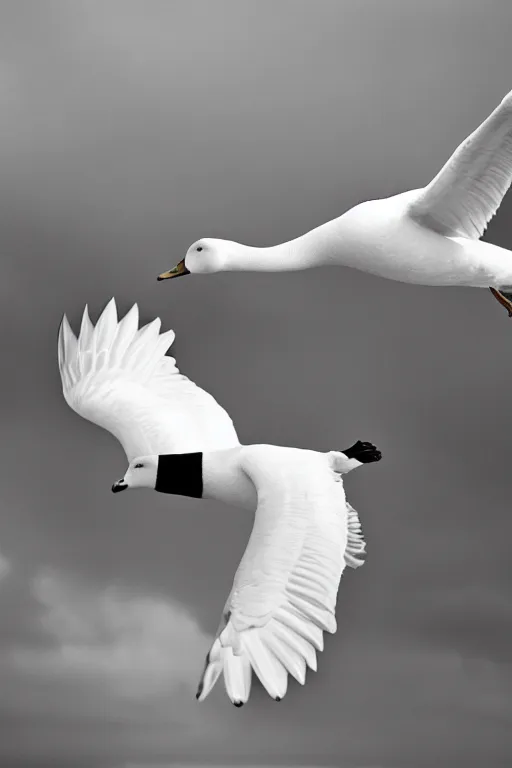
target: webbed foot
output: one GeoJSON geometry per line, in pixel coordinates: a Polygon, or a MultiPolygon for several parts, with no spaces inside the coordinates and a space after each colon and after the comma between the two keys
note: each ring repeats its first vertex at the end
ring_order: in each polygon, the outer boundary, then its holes
{"type": "Polygon", "coordinates": [[[383,457],[380,450],[370,442],[357,441],[356,443],[349,448],[344,450],[343,452],[347,458],[356,460],[362,463],[370,463],[378,461],[383,457]]]}

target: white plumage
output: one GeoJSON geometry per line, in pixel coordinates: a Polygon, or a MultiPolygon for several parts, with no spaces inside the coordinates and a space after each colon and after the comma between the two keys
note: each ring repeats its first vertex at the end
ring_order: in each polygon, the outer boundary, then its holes
{"type": "Polygon", "coordinates": [[[206,273],[226,270],[277,271],[300,269],[321,265],[338,264],[355,268],[386,278],[404,282],[437,286],[454,286],[491,287],[496,298],[512,313],[512,251],[479,241],[512,182],[512,92],[510,92],[492,113],[458,148],[428,186],[383,199],[368,201],[354,207],[338,218],[328,222],[293,240],[269,248],[254,248],[230,241],[206,238],[195,242],[177,267],[160,275],[159,280],[190,273],[206,273]],[[503,288],[504,294],[494,288],[503,288]]]}
{"type": "MultiPolygon", "coordinates": [[[[307,666],[316,670],[316,652],[323,649],[323,631],[336,631],[335,606],[340,577],[346,565],[361,566],[365,547],[357,514],[346,501],[341,476],[365,461],[377,461],[381,455],[370,443],[356,443],[359,459],[337,451],[325,453],[266,445],[241,446],[228,414],[210,396],[179,372],[174,359],[164,355],[175,337],[172,331],[160,334],[159,319],[139,330],[136,306],[118,323],[115,302],[111,299],[94,328],[85,309],[78,340],[64,316],[59,333],[59,364],[65,400],[79,415],[110,431],[121,443],[132,466],[136,457],[202,452],[203,498],[214,498],[255,511],[254,526],[224,609],[218,632],[209,653],[198,691],[200,701],[206,697],[222,672],[229,699],[238,706],[248,700],[253,669],[272,698],[280,699],[286,694],[288,674],[304,684],[307,666]]],[[[155,488],[155,474],[140,484],[155,488]]]]}
{"type": "Polygon", "coordinates": [[[229,448],[240,444],[228,413],[211,396],[179,372],[175,359],[165,355],[175,338],[173,330],[160,334],[161,321],[157,318],[139,330],[138,308],[136,303],[118,324],[116,305],[113,298],[107,305],[94,327],[91,323],[86,306],[83,316],[78,341],[64,315],[58,338],[59,362],[64,396],[69,406],[81,416],[111,432],[120,442],[129,460],[144,454],[181,453],[229,448]]]}
{"type": "Polygon", "coordinates": [[[461,144],[426,188],[419,190],[409,207],[410,216],[423,225],[448,236],[453,235],[475,239],[481,238],[489,222],[496,212],[512,181],[512,92],[510,92],[484,122],[468,137],[461,144]]]}
{"type": "Polygon", "coordinates": [[[326,454],[267,446],[242,447],[239,459],[242,470],[250,477],[256,488],[258,501],[254,525],[246,550],[235,576],[233,587],[225,606],[216,639],[208,656],[198,694],[200,701],[206,697],[224,668],[227,693],[233,702],[244,703],[249,696],[251,665],[270,696],[279,700],[286,694],[289,672],[301,685],[305,682],[307,666],[316,671],[317,665],[316,651],[323,651],[323,632],[336,632],[335,606],[339,583],[346,563],[355,568],[361,565],[365,547],[357,514],[346,502],[343,486],[338,474],[350,468],[341,453],[326,454]]]}

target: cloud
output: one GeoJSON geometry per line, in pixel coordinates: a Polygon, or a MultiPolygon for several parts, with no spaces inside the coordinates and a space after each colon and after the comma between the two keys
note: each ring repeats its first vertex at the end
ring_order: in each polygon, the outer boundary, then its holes
{"type": "Polygon", "coordinates": [[[0,761],[15,765],[45,765],[47,760],[53,766],[82,765],[81,760],[87,758],[87,766],[119,765],[128,760],[166,760],[175,749],[185,752],[222,732],[217,726],[217,717],[196,702],[194,695],[205,655],[212,638],[203,632],[194,617],[177,601],[116,586],[101,588],[66,571],[49,569],[39,572],[31,581],[32,619],[39,627],[39,635],[29,643],[20,639],[0,654],[0,686],[3,692],[0,715],[0,761]],[[28,726],[33,736],[27,741],[21,735],[28,726]],[[58,728],[58,741],[50,736],[58,728]]]}
{"type": "Polygon", "coordinates": [[[455,652],[375,643],[356,648],[346,637],[341,658],[333,656],[335,638],[328,638],[318,674],[308,676],[307,691],[292,683],[285,707],[272,707],[256,685],[250,706],[239,712],[231,707],[221,689],[204,705],[198,705],[192,696],[205,652],[211,640],[195,619],[178,601],[117,586],[101,588],[60,569],[40,571],[30,584],[35,610],[33,617],[40,629],[39,645],[19,647],[0,657],[0,685],[3,691],[4,726],[0,726],[0,760],[24,759],[29,766],[45,759],[60,767],[87,758],[89,767],[109,765],[118,768],[181,768],[192,755],[205,766],[211,761],[235,766],[241,764],[298,765],[305,759],[313,767],[320,756],[320,740],[327,746],[321,764],[351,767],[366,765],[390,767],[412,765],[422,768],[438,757],[435,744],[425,750],[423,763],[416,755],[417,744],[428,739],[433,730],[445,740],[442,749],[451,753],[463,737],[475,751],[475,760],[492,747],[497,760],[506,750],[510,710],[509,695],[512,667],[485,661],[463,661],[455,652]],[[17,728],[38,724],[30,741],[19,738],[17,728]],[[323,712],[318,723],[314,716],[326,698],[337,703],[323,712]],[[59,727],[59,744],[48,737],[59,727]],[[369,741],[368,733],[379,726],[379,735],[369,741]],[[401,756],[396,758],[396,740],[400,741],[401,756]],[[486,734],[475,735],[483,723],[486,734]],[[268,741],[261,741],[261,730],[267,734],[268,741]]]}
{"type": "Polygon", "coordinates": [[[133,595],[119,587],[111,587],[97,591],[55,572],[48,571],[37,576],[32,585],[33,595],[41,608],[40,621],[43,632],[52,645],[43,649],[17,649],[13,652],[15,664],[23,670],[41,674],[100,680],[114,692],[129,697],[140,698],[167,693],[182,687],[190,695],[195,689],[204,657],[212,639],[203,632],[196,621],[181,605],[163,598],[133,595]]]}

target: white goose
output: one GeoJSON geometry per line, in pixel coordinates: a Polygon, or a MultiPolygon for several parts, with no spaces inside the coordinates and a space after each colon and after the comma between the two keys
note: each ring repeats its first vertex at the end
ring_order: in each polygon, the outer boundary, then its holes
{"type": "Polygon", "coordinates": [[[228,413],[208,394],[179,372],[174,359],[165,355],[174,338],[173,330],[160,334],[159,318],[139,330],[137,304],[118,323],[116,305],[112,298],[94,327],[85,308],[78,340],[64,315],[58,334],[59,366],[65,400],[78,414],[111,432],[120,441],[130,464],[123,478],[112,486],[114,493],[129,488],[144,487],[167,493],[220,500],[255,512],[254,526],[225,607],[215,640],[209,652],[196,697],[202,701],[208,694],[223,671],[227,695],[237,707],[248,700],[253,669],[271,697],[279,701],[286,693],[289,672],[303,685],[307,666],[316,670],[316,652],[323,649],[323,631],[336,631],[335,606],[340,577],[346,565],[361,566],[365,547],[357,514],[346,501],[341,475],[364,463],[380,460],[381,454],[372,444],[359,442],[344,452],[325,453],[266,445],[241,446],[228,413]]]}
{"type": "Polygon", "coordinates": [[[161,280],[189,274],[236,270],[259,271],[284,271],[333,264],[352,267],[386,278],[408,283],[438,286],[490,287],[494,295],[512,316],[512,251],[479,240],[499,206],[512,180],[512,92],[510,92],[486,120],[458,148],[428,186],[383,199],[368,201],[356,206],[338,218],[328,222],[295,239],[272,247],[260,248],[243,245],[232,241],[206,238],[196,241],[189,249],[184,259],[174,268],[157,276],[161,280]]]}

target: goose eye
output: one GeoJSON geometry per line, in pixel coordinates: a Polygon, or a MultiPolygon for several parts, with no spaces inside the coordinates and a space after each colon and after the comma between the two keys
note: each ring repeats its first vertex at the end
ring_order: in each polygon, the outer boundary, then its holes
{"type": "Polygon", "coordinates": [[[141,463],[137,463],[134,468],[143,468],[143,464],[141,463]]]}
{"type": "Polygon", "coordinates": [[[198,252],[201,252],[203,249],[204,248],[200,246],[196,248],[197,253],[198,252]]]}

